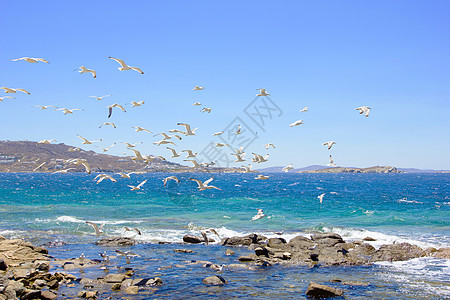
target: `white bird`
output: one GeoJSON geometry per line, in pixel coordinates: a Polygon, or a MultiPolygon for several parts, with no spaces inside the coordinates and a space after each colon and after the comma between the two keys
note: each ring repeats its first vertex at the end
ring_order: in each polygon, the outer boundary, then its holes
{"type": "Polygon", "coordinates": [[[137,143],[131,144],[132,143],[122,142],[127,146],[125,147],[131,148],[135,147],[137,143]]]}
{"type": "Polygon", "coordinates": [[[135,172],[124,173],[120,172],[119,173],[115,173],[121,175],[121,178],[130,179],[131,179],[130,175],[133,174],[135,174],[135,172]]]}
{"type": "Polygon", "coordinates": [[[113,60],[114,60],[120,64],[122,66],[117,69],[121,71],[128,70],[134,70],[142,74],[144,74],[144,72],[138,68],[137,67],[133,67],[128,65],[121,59],[114,58],[112,57],[108,57],[113,60]]]}
{"type": "Polygon", "coordinates": [[[304,108],[300,110],[300,112],[304,112],[308,111],[308,108],[310,107],[304,107],[304,108]]]}
{"type": "Polygon", "coordinates": [[[236,160],[233,162],[242,162],[247,161],[244,158],[244,157],[246,154],[247,153],[238,154],[234,153],[230,154],[236,157],[236,160]]]}
{"type": "Polygon", "coordinates": [[[112,113],[112,109],[115,107],[121,108],[120,109],[124,112],[125,112],[127,111],[123,108],[124,107],[116,103],[113,104],[108,106],[107,107],[109,111],[108,118],[110,118],[112,113]]]}
{"type": "Polygon", "coordinates": [[[77,147],[73,147],[75,148],[70,148],[66,151],[72,152],[76,152],[81,151],[81,149],[77,147]]]}
{"type": "Polygon", "coordinates": [[[180,180],[175,176],[171,176],[164,178],[163,181],[165,187],[166,185],[169,180],[173,180],[177,182],[178,183],[180,183],[180,180]]]}
{"type": "Polygon", "coordinates": [[[223,132],[222,130],[221,132],[217,132],[212,134],[213,136],[217,136],[222,134],[223,132]]]}
{"type": "Polygon", "coordinates": [[[33,107],[38,107],[42,110],[48,109],[49,107],[58,108],[52,105],[45,106],[39,105],[33,107]]]}
{"type": "Polygon", "coordinates": [[[23,89],[16,88],[16,89],[5,87],[1,87],[0,89],[6,90],[5,91],[5,93],[17,93],[15,92],[19,91],[23,92],[29,95],[31,94],[27,91],[23,89]]]}
{"type": "Polygon", "coordinates": [[[252,165],[250,164],[247,166],[242,166],[240,167],[245,169],[244,173],[252,173],[257,171],[252,170],[252,165]]]}
{"type": "Polygon", "coordinates": [[[174,135],[171,137],[174,137],[178,139],[178,140],[182,140],[182,137],[178,135],[174,135]]]}
{"type": "Polygon", "coordinates": [[[256,215],[252,217],[251,221],[253,221],[264,218],[265,216],[266,218],[266,216],[263,211],[263,209],[257,209],[257,213],[256,215]]]}
{"type": "Polygon", "coordinates": [[[269,96],[270,94],[266,92],[266,89],[257,89],[259,92],[260,93],[256,95],[258,96],[269,96]]]}
{"type": "Polygon", "coordinates": [[[82,162],[81,164],[85,167],[85,171],[89,174],[91,174],[91,169],[90,165],[86,162],[82,162]]]}
{"type": "Polygon", "coordinates": [[[55,109],[55,111],[61,111],[65,114],[63,115],[72,114],[73,114],[74,111],[78,110],[82,111],[80,110],[84,110],[82,109],[73,108],[75,109],[60,108],[56,108],[58,109],[55,109]]]}
{"type": "Polygon", "coordinates": [[[236,152],[236,154],[243,154],[244,153],[243,146],[242,144],[241,146],[238,150],[238,148],[234,148],[236,152]]]}
{"type": "MultiPolygon", "coordinates": [[[[8,98],[11,99],[16,99],[14,97],[8,96],[3,96],[5,97],[0,97],[0,101],[4,101],[3,100],[8,98]]],[[[42,109],[47,109],[45,108],[44,108],[42,109]]]]}
{"type": "Polygon", "coordinates": [[[260,180],[265,180],[269,179],[269,176],[265,176],[265,175],[260,174],[256,176],[255,179],[260,180]]]}
{"type": "Polygon", "coordinates": [[[133,129],[134,127],[136,132],[145,131],[151,133],[152,133],[151,131],[142,127],[138,126],[132,126],[133,129]]]}
{"type": "Polygon", "coordinates": [[[144,101],[140,101],[136,102],[137,101],[132,101],[129,103],[133,105],[130,107],[134,107],[141,106],[146,103],[144,101]]]}
{"type": "Polygon", "coordinates": [[[188,154],[186,158],[188,158],[192,157],[192,158],[196,157],[197,153],[198,152],[193,153],[192,150],[183,150],[180,152],[186,152],[188,154]]]}
{"type": "Polygon", "coordinates": [[[289,125],[291,127],[297,126],[305,123],[303,123],[303,120],[302,120],[298,120],[294,122],[289,125]]]}
{"type": "Polygon", "coordinates": [[[112,145],[106,148],[98,147],[96,147],[103,150],[103,152],[107,152],[108,150],[116,145],[116,143],[113,143],[112,145]]]}
{"type": "Polygon", "coordinates": [[[46,164],[46,162],[44,162],[42,163],[34,169],[33,168],[33,172],[36,172],[36,170],[40,169],[42,166],[46,164]]]}
{"type": "Polygon", "coordinates": [[[116,128],[115,124],[111,122],[106,122],[99,126],[100,129],[102,126],[106,126],[109,125],[113,127],[114,128],[116,128]]]}
{"type": "Polygon", "coordinates": [[[97,182],[96,183],[98,184],[104,180],[104,179],[108,179],[113,182],[115,183],[118,181],[111,176],[112,175],[104,174],[98,174],[94,179],[94,180],[98,178],[97,182]]]}
{"type": "Polygon", "coordinates": [[[153,136],[162,135],[163,136],[163,140],[171,139],[173,137],[168,135],[167,134],[163,132],[161,133],[156,134],[153,136]]]}
{"type": "Polygon", "coordinates": [[[360,106],[362,107],[357,107],[356,110],[358,110],[360,114],[363,114],[363,112],[365,116],[368,117],[370,112],[371,108],[367,106],[360,106]]]}
{"type": "Polygon", "coordinates": [[[51,144],[52,141],[55,142],[57,141],[53,139],[51,140],[44,140],[46,139],[42,140],[36,143],[39,144],[51,144]]]}
{"type": "Polygon", "coordinates": [[[215,147],[219,147],[230,146],[228,144],[222,143],[215,143],[214,145],[215,147]]]}
{"type": "Polygon", "coordinates": [[[259,154],[251,153],[254,155],[254,159],[253,157],[252,162],[260,163],[267,162],[268,160],[269,154],[267,154],[267,155],[263,157],[262,155],[257,155],[259,154]]]}
{"type": "Polygon", "coordinates": [[[93,227],[95,231],[95,234],[98,236],[104,233],[102,229],[105,224],[106,223],[101,224],[100,226],[92,222],[88,221],[86,221],[86,225],[87,224],[93,227]]]}
{"type": "Polygon", "coordinates": [[[143,181],[136,186],[128,185],[127,186],[131,188],[131,191],[140,190],[143,185],[147,182],[147,179],[143,181]]]}
{"type": "Polygon", "coordinates": [[[273,147],[275,150],[276,146],[275,148],[274,144],[270,143],[266,144],[263,146],[267,149],[269,149],[269,147],[273,147]]]}
{"type": "Polygon", "coordinates": [[[20,58],[10,60],[12,61],[19,61],[21,60],[32,63],[38,63],[40,61],[45,63],[49,63],[48,61],[42,58],[35,58],[27,57],[24,57],[20,58]]]}
{"type": "Polygon", "coordinates": [[[336,165],[333,160],[332,156],[330,154],[329,157],[329,164],[326,165],[328,166],[335,167],[336,165]]]}
{"type": "Polygon", "coordinates": [[[289,173],[289,170],[293,169],[293,165],[291,164],[288,165],[282,168],[282,171],[287,173],[288,171],[289,173]]]}
{"type": "Polygon", "coordinates": [[[193,90],[196,91],[205,89],[203,88],[205,87],[196,86],[195,86],[193,90]]]}
{"type": "Polygon", "coordinates": [[[177,123],[177,125],[184,126],[186,130],[186,132],[179,132],[185,134],[186,136],[189,135],[195,135],[195,131],[199,128],[196,128],[192,130],[191,129],[190,125],[186,123],[177,123]]]}
{"type": "Polygon", "coordinates": [[[135,153],[135,157],[132,157],[133,162],[134,161],[139,160],[145,160],[145,158],[141,155],[140,151],[133,149],[128,149],[134,152],[135,153]]]}
{"type": "Polygon", "coordinates": [[[210,113],[212,109],[213,108],[208,108],[206,107],[202,109],[201,112],[205,112],[210,113]]]}
{"type": "Polygon", "coordinates": [[[95,98],[99,101],[103,99],[104,97],[108,97],[113,95],[104,95],[99,97],[97,96],[87,96],[90,97],[95,98]]]}
{"type": "Polygon", "coordinates": [[[74,168],[67,168],[69,169],[65,169],[53,172],[52,174],[63,173],[67,173],[71,170],[76,169],[74,168]]]}
{"type": "Polygon", "coordinates": [[[98,142],[102,141],[102,139],[95,141],[90,141],[84,138],[77,134],[77,138],[78,137],[83,140],[82,144],[92,144],[94,142],[98,142]]]}
{"type": "Polygon", "coordinates": [[[165,148],[169,150],[172,152],[172,156],[170,157],[173,158],[180,157],[180,153],[177,153],[175,149],[168,147],[165,148]]]}
{"type": "Polygon", "coordinates": [[[130,228],[126,226],[122,227],[126,230],[124,231],[135,231],[138,235],[142,235],[142,232],[137,228],[136,227],[130,228]]]}
{"type": "Polygon", "coordinates": [[[329,141],[322,144],[323,145],[324,145],[328,147],[328,150],[330,150],[335,143],[336,145],[336,142],[334,141],[329,141]]]}
{"type": "Polygon", "coordinates": [[[320,195],[316,198],[320,199],[320,204],[322,204],[323,198],[326,193],[324,193],[320,195]]]}
{"type": "Polygon", "coordinates": [[[202,166],[195,160],[183,160],[186,161],[190,161],[193,165],[192,169],[193,168],[195,169],[198,168],[202,168],[202,166]]]}
{"type": "Polygon", "coordinates": [[[203,182],[199,180],[191,178],[188,179],[194,181],[198,184],[198,189],[199,191],[203,191],[209,189],[213,189],[222,190],[216,187],[217,186],[207,185],[214,179],[212,176],[211,178],[203,182]]]}
{"type": "Polygon", "coordinates": [[[177,129],[172,129],[168,131],[171,133],[180,133],[186,135],[186,132],[181,131],[177,129]]]}
{"type": "Polygon", "coordinates": [[[162,144],[171,144],[176,146],[176,144],[171,141],[168,141],[164,139],[159,141],[152,143],[158,146],[160,146],[162,144]]]}
{"type": "Polygon", "coordinates": [[[86,73],[91,73],[95,79],[96,77],[96,71],[91,69],[89,69],[84,66],[81,66],[79,67],[80,71],[77,71],[81,74],[86,73]]]}
{"type": "Polygon", "coordinates": [[[235,132],[236,135],[242,134],[241,130],[241,126],[242,125],[238,124],[238,127],[236,131],[235,132]]]}
{"type": "Polygon", "coordinates": [[[202,104],[200,102],[196,102],[191,105],[195,106],[199,106],[202,104]]]}

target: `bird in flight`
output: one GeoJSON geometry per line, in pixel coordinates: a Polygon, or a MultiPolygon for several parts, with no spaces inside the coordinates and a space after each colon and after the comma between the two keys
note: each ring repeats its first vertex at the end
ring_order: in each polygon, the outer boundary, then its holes
{"type": "Polygon", "coordinates": [[[107,152],[108,150],[116,145],[116,143],[113,143],[112,145],[106,148],[98,147],[96,147],[103,150],[103,152],[107,152]]]}
{"type": "Polygon", "coordinates": [[[113,127],[114,128],[116,128],[115,124],[111,122],[106,122],[99,126],[100,129],[102,126],[106,126],[109,125],[113,127]]]}
{"type": "Polygon", "coordinates": [[[212,134],[213,136],[217,136],[222,134],[223,132],[222,130],[221,132],[217,132],[212,134]]]}
{"type": "Polygon", "coordinates": [[[38,107],[42,110],[49,109],[47,108],[52,107],[57,108],[55,106],[51,105],[46,106],[38,105],[33,107],[38,107]]]}
{"type": "Polygon", "coordinates": [[[88,221],[86,221],[86,225],[87,224],[93,227],[95,231],[95,233],[98,237],[99,236],[104,233],[102,229],[105,224],[106,223],[101,224],[100,226],[92,222],[88,221]]]}
{"type": "Polygon", "coordinates": [[[131,107],[143,106],[141,105],[145,104],[145,101],[141,101],[135,102],[137,101],[132,101],[129,103],[133,105],[131,107]]]}
{"type": "Polygon", "coordinates": [[[113,95],[105,95],[103,96],[99,96],[101,97],[95,96],[87,96],[90,97],[95,98],[99,101],[103,99],[104,97],[108,97],[113,95]]]}
{"type": "Polygon", "coordinates": [[[121,59],[114,58],[112,57],[108,57],[113,60],[114,60],[119,63],[121,67],[119,67],[117,68],[121,71],[128,70],[134,70],[142,74],[144,74],[144,72],[140,69],[136,67],[133,67],[128,65],[121,59]]]}
{"type": "Polygon", "coordinates": [[[10,61],[19,61],[21,60],[32,63],[36,63],[40,62],[49,63],[48,61],[42,58],[35,58],[27,57],[23,57],[21,58],[13,59],[10,61]]]}
{"type": "Polygon", "coordinates": [[[240,167],[245,169],[244,173],[252,173],[257,171],[252,170],[252,165],[250,164],[247,166],[242,166],[240,167]]]}
{"type": "Polygon", "coordinates": [[[291,164],[288,165],[282,168],[282,171],[285,172],[289,172],[289,170],[293,169],[293,165],[291,164]]]}
{"type": "Polygon", "coordinates": [[[191,105],[195,106],[199,106],[202,104],[200,102],[196,102],[191,105]]]}
{"type": "Polygon", "coordinates": [[[206,107],[202,109],[201,112],[205,112],[210,113],[212,109],[213,108],[208,108],[206,107]]]}
{"type": "Polygon", "coordinates": [[[330,150],[335,143],[336,145],[336,142],[334,141],[329,141],[322,144],[323,145],[324,145],[328,147],[328,150],[330,150]]]}
{"type": "Polygon", "coordinates": [[[298,120],[294,122],[289,125],[291,127],[297,126],[305,123],[303,123],[303,120],[302,120],[298,120]]]}
{"type": "Polygon", "coordinates": [[[107,106],[109,111],[108,118],[110,118],[112,114],[112,110],[114,107],[118,107],[119,108],[124,112],[125,112],[127,111],[123,108],[124,107],[116,103],[113,104],[108,106],[107,106]]]}
{"type": "Polygon", "coordinates": [[[131,179],[130,175],[133,174],[135,174],[135,172],[124,173],[120,172],[119,173],[115,173],[121,175],[121,178],[131,179]]]}
{"type": "Polygon", "coordinates": [[[186,132],[179,132],[185,134],[186,136],[189,135],[195,135],[195,131],[199,128],[196,128],[192,130],[191,129],[190,125],[186,123],[177,123],[177,125],[184,126],[186,130],[186,132]]]}
{"type": "Polygon", "coordinates": [[[194,169],[198,168],[202,168],[202,164],[201,166],[196,160],[183,160],[186,161],[190,161],[193,165],[192,169],[193,168],[194,169]]]}
{"type": "Polygon", "coordinates": [[[269,96],[270,94],[266,92],[266,89],[257,89],[259,92],[260,93],[256,95],[258,96],[269,96]]]}
{"type": "Polygon", "coordinates": [[[147,179],[143,181],[136,186],[128,185],[127,186],[131,188],[131,191],[140,190],[143,185],[147,182],[147,179]]]}
{"type": "Polygon", "coordinates": [[[151,133],[153,133],[147,129],[144,128],[139,126],[132,126],[133,129],[134,127],[136,132],[145,131],[151,133]]]}
{"type": "Polygon", "coordinates": [[[191,158],[192,156],[192,158],[196,157],[197,153],[198,152],[193,153],[192,150],[183,150],[180,152],[186,152],[188,154],[186,158],[191,158]]]}
{"type": "Polygon", "coordinates": [[[203,191],[209,189],[213,189],[222,190],[216,187],[217,186],[207,185],[214,179],[212,176],[211,178],[203,182],[199,180],[191,178],[188,179],[194,181],[198,184],[198,189],[199,191],[203,191]]]}
{"type": "Polygon", "coordinates": [[[320,195],[317,197],[320,201],[320,204],[322,204],[324,195],[326,194],[324,193],[320,195]]]}
{"type": "Polygon", "coordinates": [[[73,114],[74,111],[79,110],[81,111],[83,109],[78,109],[76,108],[72,109],[62,108],[58,108],[54,110],[57,111],[61,111],[65,114],[63,115],[72,114],[73,114]]]}
{"type": "Polygon", "coordinates": [[[268,160],[269,154],[267,154],[267,155],[263,157],[264,156],[255,153],[251,153],[254,155],[254,159],[253,157],[252,162],[260,163],[267,162],[268,160]]]}
{"type": "Polygon", "coordinates": [[[95,141],[90,141],[86,139],[79,135],[76,136],[83,140],[82,144],[92,144],[94,142],[98,142],[102,141],[102,139],[95,141]]]}
{"type": "Polygon", "coordinates": [[[180,153],[177,153],[175,149],[168,147],[165,148],[169,150],[172,152],[172,156],[170,157],[173,158],[180,157],[180,153]]]}
{"type": "MultiPolygon", "coordinates": [[[[84,66],[80,66],[79,69],[81,70],[77,71],[81,74],[86,73],[91,73],[95,79],[96,77],[96,71],[91,69],[89,69],[84,66]]],[[[77,70],[76,68],[75,70],[77,70]]]]}
{"type": "Polygon", "coordinates": [[[57,141],[53,139],[51,140],[42,140],[36,143],[39,144],[51,144],[52,141],[56,142],[57,141]]]}
{"type": "Polygon", "coordinates": [[[116,182],[118,181],[111,176],[107,174],[98,174],[94,179],[94,180],[98,178],[97,183],[98,184],[104,180],[104,179],[108,179],[115,183],[116,182]]]}
{"type": "Polygon", "coordinates": [[[336,165],[333,160],[332,156],[330,154],[329,157],[329,164],[326,165],[328,166],[335,167],[336,165]]]}
{"type": "Polygon", "coordinates": [[[300,112],[304,112],[308,111],[308,108],[310,107],[304,107],[304,108],[300,110],[300,112]]]}
{"type": "MultiPolygon", "coordinates": [[[[3,100],[8,98],[11,99],[16,99],[14,97],[8,96],[3,96],[5,97],[0,97],[0,101],[4,101],[3,100]]],[[[45,108],[44,108],[42,109],[47,109],[45,108]]]]}
{"type": "Polygon", "coordinates": [[[263,211],[263,209],[257,209],[257,213],[256,215],[252,217],[251,221],[253,221],[264,218],[265,216],[266,218],[266,216],[263,211]]]}
{"type": "Polygon", "coordinates": [[[263,146],[267,149],[269,149],[269,147],[273,147],[275,150],[276,146],[275,148],[274,144],[270,143],[266,144],[263,146]]]}
{"type": "Polygon", "coordinates": [[[196,91],[200,90],[204,90],[204,87],[196,86],[195,86],[193,90],[196,91]]]}
{"type": "Polygon", "coordinates": [[[19,91],[23,92],[29,95],[31,94],[27,91],[23,89],[16,88],[16,89],[5,87],[1,87],[0,89],[6,90],[5,91],[5,93],[17,93],[15,92],[19,91]]]}
{"type": "Polygon", "coordinates": [[[260,180],[265,180],[269,179],[269,176],[265,176],[265,175],[260,174],[256,176],[255,179],[260,180]]]}
{"type": "Polygon", "coordinates": [[[367,106],[360,106],[362,107],[358,107],[355,109],[359,111],[359,114],[363,114],[367,117],[368,117],[370,112],[371,108],[367,106]]]}
{"type": "Polygon", "coordinates": [[[178,183],[180,183],[180,180],[175,176],[171,176],[167,177],[163,179],[164,186],[164,188],[169,180],[173,180],[177,182],[178,183]]]}

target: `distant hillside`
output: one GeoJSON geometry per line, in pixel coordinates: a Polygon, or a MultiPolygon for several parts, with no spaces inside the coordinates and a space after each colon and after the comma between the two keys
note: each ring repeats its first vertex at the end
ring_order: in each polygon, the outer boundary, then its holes
{"type": "Polygon", "coordinates": [[[398,168],[398,170],[399,170],[406,173],[446,173],[450,172],[449,170],[437,170],[425,169],[407,168],[398,168]]]}
{"type": "Polygon", "coordinates": [[[394,167],[390,166],[377,166],[373,167],[366,168],[334,167],[328,168],[312,171],[305,171],[299,173],[403,173],[403,172],[394,167]]]}
{"type": "MultiPolygon", "coordinates": [[[[290,170],[290,172],[294,172],[313,171],[327,168],[329,167],[318,165],[312,165],[305,167],[301,168],[297,168],[290,170]]],[[[261,172],[274,173],[282,172],[282,170],[283,166],[274,166],[276,167],[272,167],[257,169],[257,170],[261,172]]]]}
{"type": "MultiPolygon", "coordinates": [[[[133,161],[130,156],[126,157],[122,157],[105,154],[100,154],[93,151],[86,151],[78,148],[80,151],[68,151],[75,148],[62,143],[58,144],[39,144],[33,141],[0,141],[0,172],[30,172],[41,164],[45,162],[43,166],[35,171],[38,172],[52,172],[70,167],[75,169],[70,172],[85,172],[84,167],[66,163],[66,160],[79,158],[87,160],[93,172],[177,172],[186,172],[193,171],[193,169],[179,164],[163,160],[156,158],[148,164],[142,161],[133,161]]],[[[236,171],[241,172],[241,170],[218,168],[202,168],[194,170],[197,172],[232,172],[236,171]]]]}

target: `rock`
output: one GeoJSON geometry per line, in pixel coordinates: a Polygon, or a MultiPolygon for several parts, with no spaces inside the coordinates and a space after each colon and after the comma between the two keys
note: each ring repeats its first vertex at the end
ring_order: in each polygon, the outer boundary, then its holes
{"type": "Polygon", "coordinates": [[[47,300],[53,300],[57,298],[57,295],[55,293],[48,291],[41,291],[40,299],[47,300]]]}
{"type": "Polygon", "coordinates": [[[102,246],[132,246],[137,244],[137,242],[135,239],[128,237],[106,237],[108,238],[103,238],[99,241],[94,244],[96,244],[102,246]]]}
{"type": "Polygon", "coordinates": [[[113,291],[117,291],[121,290],[121,283],[114,283],[111,287],[111,288],[113,291]]]}
{"type": "Polygon", "coordinates": [[[181,253],[195,253],[195,251],[188,249],[175,249],[172,251],[176,252],[181,253]]]}
{"type": "Polygon", "coordinates": [[[267,245],[272,248],[280,248],[285,246],[286,244],[286,240],[283,238],[271,238],[267,240],[267,245]]]}
{"type": "Polygon", "coordinates": [[[250,256],[240,256],[238,259],[238,260],[243,262],[250,261],[254,261],[255,259],[254,257],[250,256]]]}
{"type": "Polygon", "coordinates": [[[86,294],[87,291],[83,291],[85,290],[79,292],[78,291],[77,296],[81,298],[85,298],[86,294]]]}
{"type": "Polygon", "coordinates": [[[192,235],[185,235],[184,237],[183,235],[183,240],[185,243],[189,243],[196,244],[200,243],[204,241],[203,237],[200,237],[192,235]]]}
{"type": "Polygon", "coordinates": [[[93,283],[93,280],[88,278],[84,278],[84,277],[78,282],[82,285],[84,285],[93,283]]]}
{"type": "Polygon", "coordinates": [[[204,264],[203,267],[205,268],[209,268],[216,271],[221,271],[223,267],[219,265],[211,263],[206,263],[208,264],[204,264]]]}
{"type": "Polygon", "coordinates": [[[48,271],[50,268],[50,262],[46,260],[38,260],[34,262],[33,265],[36,269],[43,271],[48,271]]]}
{"type": "Polygon", "coordinates": [[[40,299],[41,293],[41,291],[39,290],[26,290],[24,294],[19,298],[22,300],[31,300],[40,299]]]}
{"type": "Polygon", "coordinates": [[[7,267],[8,267],[4,260],[2,259],[0,259],[0,271],[6,271],[7,267]]]}
{"type": "Polygon", "coordinates": [[[225,254],[225,255],[230,256],[235,254],[235,251],[234,251],[230,249],[226,249],[225,254]]]}
{"type": "Polygon", "coordinates": [[[132,285],[133,280],[131,279],[125,279],[121,284],[121,290],[124,290],[128,287],[132,285]]]}
{"type": "Polygon", "coordinates": [[[232,270],[254,270],[254,268],[246,264],[230,264],[226,266],[227,269],[232,270]]]}
{"type": "Polygon", "coordinates": [[[97,298],[98,294],[98,291],[87,291],[85,295],[85,298],[88,299],[93,299],[97,298]]]}
{"type": "Polygon", "coordinates": [[[306,292],[307,297],[320,298],[327,298],[334,297],[343,296],[344,292],[343,290],[330,287],[325,285],[321,285],[313,282],[310,282],[308,288],[306,292]]]}
{"type": "Polygon", "coordinates": [[[267,239],[267,238],[263,236],[259,236],[256,234],[252,234],[242,237],[236,237],[238,236],[223,239],[222,241],[222,245],[225,246],[248,246],[252,244],[259,244],[267,239]]]}
{"type": "Polygon", "coordinates": [[[13,287],[9,286],[7,286],[3,291],[3,295],[5,295],[7,299],[18,299],[16,298],[17,296],[16,292],[13,287]]]}
{"type": "Polygon", "coordinates": [[[305,250],[311,247],[315,244],[312,240],[307,238],[303,236],[297,236],[289,241],[288,245],[292,248],[297,251],[305,250]]]}
{"type": "Polygon", "coordinates": [[[362,239],[364,240],[362,241],[375,241],[377,240],[371,237],[366,237],[362,239]]]}
{"type": "Polygon", "coordinates": [[[202,281],[204,284],[211,285],[223,285],[228,283],[228,281],[222,277],[220,276],[215,275],[203,279],[202,281]]]}
{"type": "Polygon", "coordinates": [[[57,279],[56,279],[49,281],[47,284],[47,285],[49,288],[50,289],[55,290],[59,288],[59,283],[57,279]]]}
{"type": "Polygon", "coordinates": [[[406,243],[401,243],[397,244],[383,245],[373,254],[372,261],[402,261],[425,256],[425,252],[420,247],[406,243]]]}
{"type": "Polygon", "coordinates": [[[8,287],[12,288],[15,292],[16,294],[20,296],[21,295],[24,293],[25,293],[25,288],[23,283],[22,282],[14,281],[13,280],[9,282],[8,287]]]}
{"type": "Polygon", "coordinates": [[[137,286],[130,286],[126,288],[124,292],[126,293],[124,294],[134,294],[132,295],[138,294],[139,290],[139,287],[137,286]]]}
{"type": "Polygon", "coordinates": [[[34,269],[17,269],[17,268],[13,270],[13,274],[15,279],[17,280],[23,278],[29,278],[35,276],[37,273],[38,272],[34,269]]]}
{"type": "Polygon", "coordinates": [[[45,280],[37,279],[39,280],[35,280],[32,286],[33,289],[39,290],[46,286],[47,282],[45,280]]]}
{"type": "Polygon", "coordinates": [[[124,281],[126,277],[124,275],[120,274],[109,274],[104,277],[104,281],[107,283],[120,283],[124,281]]]}
{"type": "Polygon", "coordinates": [[[316,234],[311,236],[312,241],[317,242],[315,243],[327,246],[333,246],[339,243],[344,243],[343,239],[342,238],[339,234],[333,233],[326,233],[324,234],[316,234]]]}
{"type": "Polygon", "coordinates": [[[255,254],[258,256],[264,256],[268,257],[268,253],[269,253],[267,249],[264,247],[257,247],[255,250],[255,254]]]}
{"type": "Polygon", "coordinates": [[[156,277],[154,278],[149,278],[146,283],[147,286],[159,286],[163,285],[163,282],[161,278],[160,277],[156,277]]]}
{"type": "Polygon", "coordinates": [[[283,252],[282,255],[283,255],[282,259],[287,260],[291,259],[292,255],[290,252],[283,252]]]}
{"type": "Polygon", "coordinates": [[[435,252],[432,255],[437,258],[446,259],[450,259],[450,247],[444,247],[446,248],[441,248],[439,249],[435,252]]]}

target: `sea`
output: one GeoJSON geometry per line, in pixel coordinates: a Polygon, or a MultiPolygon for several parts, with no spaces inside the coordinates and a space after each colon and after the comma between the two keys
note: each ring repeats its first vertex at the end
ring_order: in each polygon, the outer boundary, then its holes
{"type": "MultiPolygon", "coordinates": [[[[160,277],[164,284],[143,295],[128,296],[128,299],[244,298],[251,299],[304,299],[309,281],[344,289],[344,299],[450,299],[450,260],[427,257],[397,262],[381,262],[368,266],[327,267],[285,266],[277,265],[246,270],[227,269],[226,264],[237,263],[237,257],[252,252],[245,248],[234,248],[236,255],[224,256],[226,247],[220,245],[220,238],[256,233],[269,237],[283,237],[287,241],[299,235],[307,236],[319,232],[332,232],[340,234],[346,241],[360,240],[368,236],[376,240],[369,243],[377,248],[384,244],[407,242],[425,248],[450,247],[450,174],[441,173],[421,174],[324,174],[268,173],[269,180],[255,180],[255,174],[203,173],[186,173],[176,174],[160,173],[132,174],[130,179],[120,179],[120,175],[112,174],[118,181],[105,180],[97,184],[94,178],[96,174],[77,173],[59,174],[37,173],[0,173],[0,235],[9,238],[23,238],[37,245],[43,245],[50,242],[63,242],[62,246],[48,248],[50,256],[62,259],[79,257],[82,253],[89,259],[99,259],[99,253],[106,251],[112,258],[107,267],[70,271],[78,277],[96,278],[107,272],[132,268],[137,277],[160,277]],[[114,258],[114,249],[95,245],[98,238],[86,221],[104,224],[105,236],[134,237],[140,244],[120,249],[138,254],[128,262],[118,256],[114,258]],[[207,245],[181,244],[185,234],[199,235],[200,230],[214,228],[220,237],[210,234],[216,241],[207,245]],[[221,287],[204,285],[201,279],[216,274],[225,278],[229,283],[221,287]],[[198,191],[196,183],[188,178],[206,180],[213,176],[211,184],[221,189],[198,191]],[[214,271],[194,262],[207,260],[225,267],[220,271],[214,271]],[[254,221],[250,220],[262,208],[267,217],[254,221]],[[181,182],[170,181],[163,187],[163,178],[176,175],[181,182]],[[146,179],[146,183],[137,191],[132,191],[128,185],[136,185],[146,179]],[[142,235],[125,230],[123,226],[140,228],[142,235]],[[195,253],[176,253],[173,249],[190,249],[195,253]],[[325,193],[322,204],[317,197],[325,193]]],[[[123,294],[112,292],[100,296],[122,299],[123,294]]]]}

